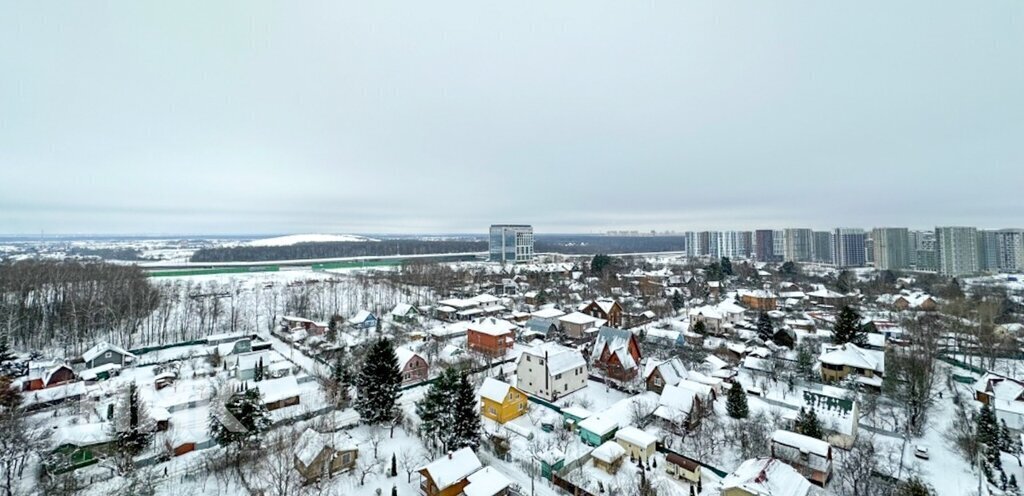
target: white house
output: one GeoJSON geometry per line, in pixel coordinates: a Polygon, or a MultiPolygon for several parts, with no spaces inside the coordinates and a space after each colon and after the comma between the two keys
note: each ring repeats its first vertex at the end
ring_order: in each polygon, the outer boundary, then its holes
{"type": "Polygon", "coordinates": [[[545,343],[539,346],[524,351],[518,359],[516,371],[517,381],[516,386],[526,392],[552,401],[585,387],[589,373],[586,360],[578,350],[552,343],[545,343]]]}

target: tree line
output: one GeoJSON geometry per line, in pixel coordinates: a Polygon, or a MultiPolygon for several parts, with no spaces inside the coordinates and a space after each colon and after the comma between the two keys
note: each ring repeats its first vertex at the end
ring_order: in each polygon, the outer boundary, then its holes
{"type": "Polygon", "coordinates": [[[337,242],[301,243],[285,246],[244,246],[205,248],[196,251],[191,258],[191,262],[216,262],[261,261],[352,257],[440,254],[451,253],[478,252],[487,251],[487,241],[393,239],[376,242],[337,242]]]}

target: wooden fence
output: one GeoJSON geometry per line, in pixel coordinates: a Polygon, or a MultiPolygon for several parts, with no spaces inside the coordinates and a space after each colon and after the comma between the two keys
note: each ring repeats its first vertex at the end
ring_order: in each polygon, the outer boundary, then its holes
{"type": "Polygon", "coordinates": [[[596,496],[588,491],[577,486],[568,480],[561,477],[557,474],[552,474],[552,483],[557,487],[565,491],[574,496],[596,496]]]}

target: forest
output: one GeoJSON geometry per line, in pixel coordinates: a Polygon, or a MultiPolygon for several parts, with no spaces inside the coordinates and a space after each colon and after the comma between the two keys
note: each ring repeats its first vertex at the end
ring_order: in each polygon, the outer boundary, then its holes
{"type": "Polygon", "coordinates": [[[216,262],[261,261],[354,257],[482,252],[487,251],[487,241],[447,240],[389,239],[378,242],[349,241],[343,242],[301,243],[287,246],[244,246],[205,248],[196,251],[191,258],[191,262],[216,262]]]}

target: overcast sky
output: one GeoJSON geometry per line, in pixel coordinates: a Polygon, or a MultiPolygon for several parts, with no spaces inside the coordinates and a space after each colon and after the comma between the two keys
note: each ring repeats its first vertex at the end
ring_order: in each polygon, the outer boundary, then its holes
{"type": "Polygon", "coordinates": [[[507,1],[218,2],[208,1],[47,2],[0,0],[0,233],[116,233],[483,232],[491,222],[532,223],[538,232],[594,232],[609,229],[686,229],[964,224],[985,227],[1024,227],[1024,7],[1020,0],[867,2],[507,1]]]}

